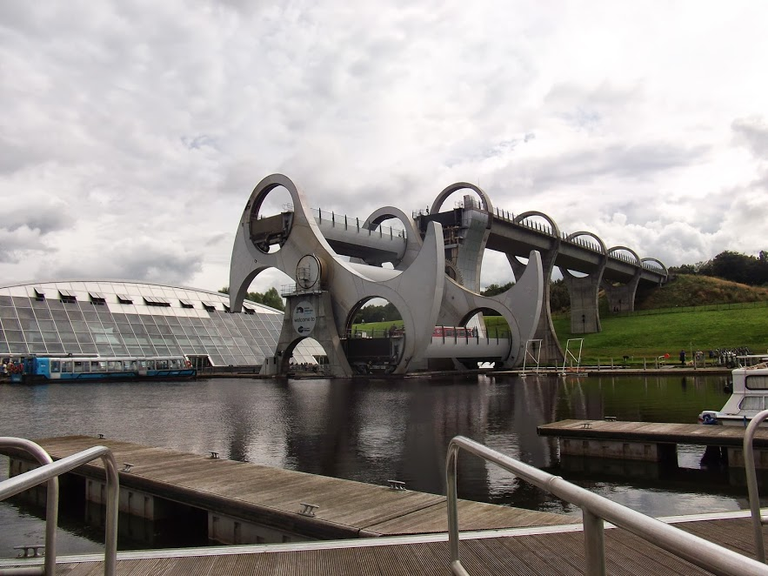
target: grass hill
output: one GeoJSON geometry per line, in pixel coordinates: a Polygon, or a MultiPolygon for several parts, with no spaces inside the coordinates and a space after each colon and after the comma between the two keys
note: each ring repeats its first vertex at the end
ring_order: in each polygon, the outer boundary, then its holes
{"type": "Polygon", "coordinates": [[[583,336],[570,334],[570,318],[568,314],[557,315],[553,320],[558,337],[564,346],[567,339],[583,337],[583,361],[593,363],[599,359],[604,363],[612,360],[620,362],[625,355],[633,359],[635,363],[669,354],[672,362],[676,361],[681,349],[685,349],[689,358],[692,351],[701,350],[706,353],[710,350],[727,348],[748,347],[754,353],[764,353],[768,348],[768,289],[740,284],[711,277],[680,274],[662,287],[646,289],[639,293],[634,314],[609,315],[606,306],[601,307],[602,332],[583,336]]]}
{"type": "Polygon", "coordinates": [[[768,301],[768,288],[750,286],[713,277],[684,274],[679,274],[661,287],[656,287],[639,289],[636,301],[636,310],[641,310],[736,303],[768,301]]]}

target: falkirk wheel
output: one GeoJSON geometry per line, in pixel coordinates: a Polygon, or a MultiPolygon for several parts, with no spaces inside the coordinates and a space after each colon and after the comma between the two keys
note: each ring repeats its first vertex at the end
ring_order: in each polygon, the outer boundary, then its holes
{"type": "Polygon", "coordinates": [[[422,238],[412,219],[396,208],[386,207],[375,211],[364,223],[344,224],[344,232],[359,255],[348,260],[336,252],[322,233],[322,215],[318,223],[299,188],[285,175],[275,174],[265,177],[251,193],[239,223],[232,254],[230,272],[230,309],[239,312],[253,278],[268,268],[277,268],[295,280],[295,287],[286,294],[286,309],[277,347],[261,368],[263,374],[287,374],[293,349],[304,339],[311,337],[323,347],[329,361],[325,373],[344,378],[356,373],[377,372],[397,374],[448,366],[458,369],[475,366],[480,362],[492,362],[496,368],[510,368],[523,364],[526,342],[534,336],[542,308],[544,282],[540,254],[532,250],[525,272],[508,291],[488,298],[461,285],[447,273],[442,224],[430,221],[422,238]],[[352,322],[362,305],[374,298],[384,298],[396,307],[403,321],[403,330],[390,330],[382,339],[352,332],[352,322]],[[381,234],[380,222],[394,217],[402,221],[407,238],[402,238],[391,268],[383,267],[366,247],[381,234]],[[267,195],[281,187],[291,196],[292,208],[266,218],[260,212],[267,195]],[[502,316],[510,329],[501,336],[487,332],[483,324],[469,328],[467,322],[481,312],[502,316]]]}

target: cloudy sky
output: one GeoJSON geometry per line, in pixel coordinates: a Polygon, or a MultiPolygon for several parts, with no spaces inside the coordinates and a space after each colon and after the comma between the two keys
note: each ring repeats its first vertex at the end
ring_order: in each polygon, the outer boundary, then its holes
{"type": "MultiPolygon", "coordinates": [[[[467,180],[485,189],[497,207],[516,213],[533,209],[548,213],[564,231],[591,230],[609,245],[624,245],[673,265],[704,261],[727,249],[754,255],[767,248],[768,180],[768,4],[757,2],[661,1],[657,2],[432,0],[399,2],[196,0],[34,1],[6,0],[0,3],[0,258],[0,283],[95,277],[155,281],[215,290],[226,285],[234,232],[251,190],[266,175],[282,171],[303,189],[312,206],[364,218],[381,205],[394,205],[408,213],[426,206],[450,183],[467,180]]],[[[483,285],[509,280],[503,266],[483,266],[483,285]]],[[[258,291],[281,282],[277,275],[265,275],[251,285],[258,291]]]]}

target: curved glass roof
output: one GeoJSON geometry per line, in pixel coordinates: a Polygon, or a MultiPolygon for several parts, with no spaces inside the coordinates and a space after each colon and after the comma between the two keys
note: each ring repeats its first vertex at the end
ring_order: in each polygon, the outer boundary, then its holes
{"type": "MultiPolygon", "coordinates": [[[[73,281],[38,282],[0,287],[0,355],[55,355],[150,356],[174,354],[203,357],[213,366],[260,366],[265,358],[273,355],[283,322],[283,312],[258,303],[246,301],[242,313],[229,313],[229,296],[221,293],[166,285],[134,282],[77,280],[73,281]]],[[[294,352],[294,361],[312,363],[324,352],[317,342],[306,340],[294,352]]]]}

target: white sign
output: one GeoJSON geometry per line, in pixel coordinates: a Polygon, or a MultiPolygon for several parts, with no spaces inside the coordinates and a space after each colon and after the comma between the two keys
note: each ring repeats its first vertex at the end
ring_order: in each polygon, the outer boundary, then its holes
{"type": "Polygon", "coordinates": [[[316,317],[313,305],[306,301],[301,301],[294,308],[292,316],[292,321],[294,329],[300,336],[308,336],[312,331],[316,322],[316,317]]]}

